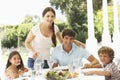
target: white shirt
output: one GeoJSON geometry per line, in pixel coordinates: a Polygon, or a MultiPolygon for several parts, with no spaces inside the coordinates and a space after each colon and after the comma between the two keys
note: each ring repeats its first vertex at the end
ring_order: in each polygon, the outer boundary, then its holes
{"type": "MultiPolygon", "coordinates": [[[[34,49],[39,52],[39,57],[42,58],[48,59],[50,56],[50,49],[53,43],[52,44],[52,40],[51,37],[45,37],[40,31],[39,25],[35,25],[37,26],[34,26],[31,30],[35,36],[35,37],[32,42],[31,44],[34,49]]],[[[58,31],[59,33],[59,30],[57,26],[55,25],[54,24],[55,35],[58,31]]],[[[32,54],[29,54],[29,57],[32,57],[32,54]]]]}

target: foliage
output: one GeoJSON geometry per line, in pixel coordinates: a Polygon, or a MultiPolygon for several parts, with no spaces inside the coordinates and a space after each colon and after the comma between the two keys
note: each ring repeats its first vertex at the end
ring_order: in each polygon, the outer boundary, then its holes
{"type": "Polygon", "coordinates": [[[6,47],[9,48],[14,47],[18,47],[18,39],[20,39],[19,42],[20,40],[19,46],[24,46],[24,42],[27,35],[30,29],[33,25],[32,23],[27,23],[29,24],[22,24],[18,26],[19,25],[13,26],[9,25],[5,26],[3,26],[3,30],[4,28],[3,32],[2,36],[3,34],[1,41],[2,47],[6,47]]]}
{"type": "MultiPolygon", "coordinates": [[[[102,10],[100,10],[96,13],[95,18],[95,35],[99,43],[101,41],[103,29],[103,19],[102,10]]],[[[113,21],[114,23],[113,16],[113,7],[112,6],[108,6],[108,21],[109,25],[108,26],[110,35],[112,36],[114,31],[114,25],[113,21]]],[[[120,10],[118,13],[120,14],[120,10]]]]}
{"type": "Polygon", "coordinates": [[[23,20],[22,24],[32,23],[35,24],[39,22],[40,21],[40,17],[36,15],[32,16],[30,15],[26,15],[24,21],[23,20]]]}
{"type": "Polygon", "coordinates": [[[59,28],[60,32],[62,32],[62,30],[69,27],[70,26],[66,23],[56,23],[56,24],[59,28]]]}
{"type": "MultiPolygon", "coordinates": [[[[75,30],[77,32],[77,36],[79,36],[84,37],[82,38],[79,37],[79,40],[84,41],[84,43],[87,37],[86,32],[87,34],[87,26],[84,25],[87,25],[87,4],[86,0],[60,0],[62,1],[54,0],[50,0],[51,5],[55,7],[56,9],[60,9],[62,12],[63,13],[65,14],[69,23],[71,28],[75,30]],[[79,33],[80,32],[82,33],[79,33]]],[[[95,13],[99,10],[101,9],[102,4],[102,0],[96,0],[98,1],[94,0],[93,1],[94,13],[95,13]]],[[[108,3],[112,2],[110,1],[112,0],[108,0],[108,3]]]]}

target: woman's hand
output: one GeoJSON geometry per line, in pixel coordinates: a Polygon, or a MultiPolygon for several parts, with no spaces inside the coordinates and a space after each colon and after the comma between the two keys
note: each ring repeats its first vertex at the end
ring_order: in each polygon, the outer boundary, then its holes
{"type": "Polygon", "coordinates": [[[34,52],[33,54],[33,58],[34,60],[39,56],[38,53],[39,52],[34,52]]]}
{"type": "Polygon", "coordinates": [[[78,46],[82,46],[84,49],[86,47],[85,44],[77,40],[74,40],[74,43],[78,46]]]}

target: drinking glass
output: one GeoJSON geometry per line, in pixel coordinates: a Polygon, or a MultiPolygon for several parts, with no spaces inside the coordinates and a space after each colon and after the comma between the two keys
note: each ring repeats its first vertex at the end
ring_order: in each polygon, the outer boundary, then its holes
{"type": "Polygon", "coordinates": [[[53,62],[50,58],[48,61],[49,68],[51,71],[53,64],[53,62]]]}
{"type": "Polygon", "coordinates": [[[43,74],[41,72],[43,68],[44,64],[44,63],[43,59],[42,59],[38,57],[35,61],[34,66],[34,70],[35,70],[37,75],[43,74]]]}
{"type": "Polygon", "coordinates": [[[74,77],[73,75],[76,68],[75,64],[73,62],[69,65],[69,69],[71,74],[71,79],[75,78],[74,77]]]}

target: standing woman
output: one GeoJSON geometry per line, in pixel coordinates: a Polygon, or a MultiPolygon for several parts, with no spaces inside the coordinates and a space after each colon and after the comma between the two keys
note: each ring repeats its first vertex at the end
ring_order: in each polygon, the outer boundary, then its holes
{"type": "MultiPolygon", "coordinates": [[[[56,15],[54,9],[50,7],[46,7],[43,12],[42,14],[43,20],[41,23],[33,27],[30,31],[25,41],[25,45],[28,50],[30,54],[29,53],[28,63],[28,67],[33,69],[35,59],[39,56],[39,58],[43,58],[44,57],[45,59],[49,59],[50,55],[50,49],[52,45],[56,46],[56,42],[57,42],[56,38],[58,39],[61,44],[62,42],[62,38],[59,31],[58,27],[54,24],[55,17],[56,15]]],[[[84,48],[84,44],[78,41],[74,41],[78,44],[82,45],[84,48]]]]}

